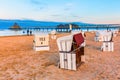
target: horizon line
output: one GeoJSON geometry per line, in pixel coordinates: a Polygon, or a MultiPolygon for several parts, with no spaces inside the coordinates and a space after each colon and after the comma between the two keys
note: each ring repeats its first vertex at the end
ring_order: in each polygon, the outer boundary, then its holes
{"type": "Polygon", "coordinates": [[[44,22],[55,22],[68,23],[73,23],[77,22],[87,24],[91,24],[102,25],[100,24],[107,25],[120,25],[120,23],[110,23],[112,24],[108,23],[91,23],[79,21],[56,21],[52,20],[54,21],[50,20],[52,21],[48,20],[41,20],[29,19],[18,19],[20,18],[12,19],[6,19],[0,18],[0,20],[7,20],[5,21],[9,20],[7,21],[11,20],[10,21],[14,20],[23,21],[32,21],[41,22],[39,21],[44,22]]]}

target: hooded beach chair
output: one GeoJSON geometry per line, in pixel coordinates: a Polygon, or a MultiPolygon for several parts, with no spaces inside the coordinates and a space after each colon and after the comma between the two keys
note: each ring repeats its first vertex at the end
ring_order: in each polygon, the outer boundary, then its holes
{"type": "Polygon", "coordinates": [[[33,42],[34,47],[33,47],[35,51],[49,51],[49,35],[47,34],[45,35],[41,34],[43,35],[37,34],[35,35],[34,36],[34,42],[33,40],[34,44],[33,42]]]}
{"type": "Polygon", "coordinates": [[[97,41],[102,41],[103,42],[101,48],[102,51],[114,51],[114,44],[112,40],[113,36],[113,32],[109,31],[98,31],[97,33],[96,31],[96,36],[97,40],[96,38],[97,41]]]}
{"type": "Polygon", "coordinates": [[[107,32],[109,31],[97,31],[95,35],[95,39],[94,37],[95,41],[110,41],[112,36],[112,32],[111,31],[107,32]]]}
{"type": "Polygon", "coordinates": [[[52,39],[56,39],[56,30],[54,30],[50,32],[51,38],[52,39]]]}
{"type": "Polygon", "coordinates": [[[77,70],[77,67],[80,65],[81,61],[81,56],[84,55],[84,47],[81,47],[81,45],[84,41],[84,37],[83,39],[81,32],[80,34],[71,35],[58,38],[57,40],[58,50],[59,48],[60,63],[60,68],[72,70],[77,70]]]}

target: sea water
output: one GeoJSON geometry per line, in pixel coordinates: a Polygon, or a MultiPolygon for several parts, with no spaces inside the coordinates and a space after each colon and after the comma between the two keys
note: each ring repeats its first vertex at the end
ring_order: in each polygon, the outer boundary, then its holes
{"type": "MultiPolygon", "coordinates": [[[[0,36],[12,36],[23,35],[27,35],[27,30],[0,30],[0,36]]],[[[50,32],[48,31],[42,31],[32,30],[28,30],[33,32],[31,33],[34,34],[42,34],[40,35],[44,34],[48,34],[50,32]]]]}
{"type": "MultiPolygon", "coordinates": [[[[26,29],[24,30],[16,30],[4,29],[5,30],[0,30],[0,36],[10,36],[23,35],[27,35],[27,30],[26,29]]],[[[40,35],[45,34],[47,34],[51,32],[51,30],[45,29],[43,30],[45,31],[41,30],[30,30],[28,31],[32,31],[33,36],[35,34],[42,34],[40,35]]],[[[85,32],[88,31],[92,31],[103,30],[107,30],[107,28],[97,28],[99,29],[93,28],[88,28],[90,29],[85,28],[81,28],[81,30],[85,32]]],[[[114,28],[113,28],[109,28],[109,30],[118,30],[114,28]]],[[[79,31],[77,29],[73,29],[73,31],[79,31]]],[[[65,32],[67,30],[65,29],[64,31],[64,29],[61,31],[65,32]]]]}

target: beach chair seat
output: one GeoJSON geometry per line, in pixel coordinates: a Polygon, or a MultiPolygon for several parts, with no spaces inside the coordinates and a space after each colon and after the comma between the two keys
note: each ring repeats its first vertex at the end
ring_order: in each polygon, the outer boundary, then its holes
{"type": "Polygon", "coordinates": [[[76,52],[76,58],[77,56],[76,60],[78,64],[81,62],[82,62],[81,57],[85,56],[84,55],[84,51],[85,43],[84,38],[82,34],[83,33],[77,33],[79,34],[75,34],[73,37],[73,41],[77,44],[75,46],[74,44],[72,45],[77,47],[73,49],[73,50],[77,48],[79,48],[76,52]]]}

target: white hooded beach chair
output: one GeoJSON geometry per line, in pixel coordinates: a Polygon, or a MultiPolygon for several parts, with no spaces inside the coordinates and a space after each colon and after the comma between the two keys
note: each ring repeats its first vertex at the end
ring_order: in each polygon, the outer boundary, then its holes
{"type": "Polygon", "coordinates": [[[71,50],[73,38],[73,36],[71,35],[69,36],[62,37],[57,39],[57,43],[59,51],[60,61],[60,68],[63,68],[72,70],[76,70],[76,61],[75,63],[76,59],[76,55],[75,54],[71,54],[71,50]],[[72,63],[72,64],[71,65],[71,63],[72,63]]]}
{"type": "Polygon", "coordinates": [[[51,38],[52,39],[56,39],[57,36],[56,35],[57,31],[56,33],[56,30],[54,30],[50,32],[51,38]]]}
{"type": "Polygon", "coordinates": [[[47,34],[45,35],[41,34],[43,35],[38,34],[40,35],[37,34],[35,35],[34,36],[34,47],[33,47],[35,51],[49,51],[49,35],[47,34]]]}
{"type": "Polygon", "coordinates": [[[74,38],[73,37],[75,36],[71,35],[70,35],[68,36],[61,37],[57,39],[57,43],[59,51],[60,61],[60,68],[72,70],[77,70],[78,65],[79,66],[81,59],[81,54],[79,53],[80,51],[81,48],[81,51],[85,52],[82,50],[84,50],[83,46],[82,48],[79,47],[75,48],[77,47],[72,44],[74,44],[73,41],[74,38]]]}
{"type": "Polygon", "coordinates": [[[97,31],[95,35],[95,36],[94,40],[97,41],[110,41],[112,37],[112,32],[110,30],[109,32],[105,31],[97,31]]]}
{"type": "Polygon", "coordinates": [[[109,31],[100,31],[96,32],[96,36],[95,39],[97,41],[103,41],[103,43],[101,47],[101,50],[104,51],[114,51],[114,44],[112,40],[113,36],[113,32],[109,31]]]}

